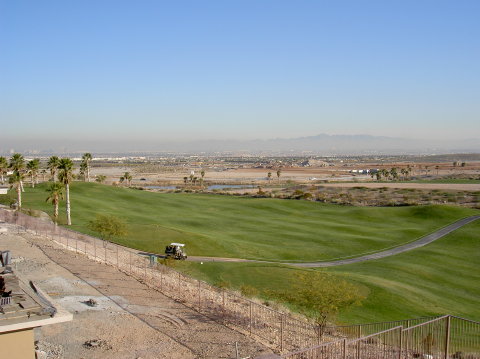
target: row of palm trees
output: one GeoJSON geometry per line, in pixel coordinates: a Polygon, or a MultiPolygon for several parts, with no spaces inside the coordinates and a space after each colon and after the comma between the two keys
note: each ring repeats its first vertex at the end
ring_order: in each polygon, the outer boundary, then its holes
{"type": "Polygon", "coordinates": [[[407,168],[403,168],[399,169],[395,167],[391,168],[390,170],[386,169],[381,169],[377,171],[372,171],[371,170],[370,175],[373,179],[374,176],[379,182],[383,177],[387,180],[398,180],[399,178],[399,171],[403,178],[405,180],[406,180],[412,171],[412,168],[408,165],[407,168]]]}
{"type": "MultiPolygon", "coordinates": [[[[47,167],[50,171],[54,183],[47,188],[48,193],[47,202],[51,202],[54,206],[54,218],[58,219],[58,210],[59,200],[63,198],[65,193],[66,206],[67,225],[71,225],[70,188],[70,184],[73,180],[73,172],[74,166],[73,161],[69,158],[60,158],[56,156],[51,156],[47,163],[47,167]]],[[[24,192],[23,181],[26,175],[30,175],[32,188],[38,182],[37,177],[40,165],[40,161],[36,159],[26,162],[22,154],[17,153],[12,155],[9,161],[4,157],[0,157],[0,171],[2,184],[5,182],[5,176],[10,169],[12,173],[9,178],[9,183],[12,188],[15,188],[17,195],[17,209],[20,210],[22,206],[22,192],[24,192]]],[[[91,160],[91,155],[89,154],[91,160]]]]}

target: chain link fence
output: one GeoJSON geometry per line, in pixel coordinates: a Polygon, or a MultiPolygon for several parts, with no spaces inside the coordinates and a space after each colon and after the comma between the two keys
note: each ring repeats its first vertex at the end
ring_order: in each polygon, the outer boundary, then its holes
{"type": "Polygon", "coordinates": [[[325,359],[329,358],[358,359],[445,359],[480,359],[480,323],[462,318],[446,315],[406,328],[399,326],[353,340],[346,338],[291,352],[282,356],[283,359],[325,359]]]}

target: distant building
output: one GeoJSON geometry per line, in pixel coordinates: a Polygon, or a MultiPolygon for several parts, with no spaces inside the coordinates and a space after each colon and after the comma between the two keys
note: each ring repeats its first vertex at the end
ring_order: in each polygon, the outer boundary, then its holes
{"type": "Polygon", "coordinates": [[[299,164],[303,167],[327,167],[330,165],[326,162],[321,160],[312,159],[308,159],[304,161],[299,164]]]}

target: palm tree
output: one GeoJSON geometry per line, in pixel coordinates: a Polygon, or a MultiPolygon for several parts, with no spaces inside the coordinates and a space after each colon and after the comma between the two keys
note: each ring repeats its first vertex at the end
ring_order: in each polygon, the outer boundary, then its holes
{"type": "Polygon", "coordinates": [[[22,154],[17,153],[12,155],[9,166],[13,171],[15,174],[15,172],[21,176],[17,177],[19,178],[19,182],[20,188],[22,192],[24,191],[23,186],[23,177],[22,173],[25,167],[25,160],[22,154]]]}
{"type": "Polygon", "coordinates": [[[205,172],[206,171],[202,169],[200,173],[201,175],[201,180],[200,178],[201,186],[203,187],[205,172]]]}
{"type": "Polygon", "coordinates": [[[106,176],[104,175],[97,175],[96,178],[96,182],[101,183],[102,183],[106,180],[106,176]]]}
{"type": "Polygon", "coordinates": [[[45,182],[45,174],[47,173],[45,169],[43,169],[39,172],[42,174],[42,182],[45,182]]]}
{"type": "Polygon", "coordinates": [[[270,180],[272,176],[272,173],[270,172],[268,172],[267,176],[268,180],[270,180]]]}
{"type": "Polygon", "coordinates": [[[4,176],[7,174],[8,164],[7,160],[4,156],[0,157],[0,169],[1,183],[4,184],[5,180],[4,176]]]}
{"type": "Polygon", "coordinates": [[[38,173],[39,167],[40,162],[39,159],[33,159],[27,163],[26,167],[31,178],[31,185],[33,189],[35,186],[35,181],[38,173]]]}
{"type": "Polygon", "coordinates": [[[47,164],[47,168],[49,169],[54,182],[56,182],[56,173],[59,166],[60,160],[57,156],[51,156],[48,161],[47,164]]]}
{"type": "Polygon", "coordinates": [[[54,214],[55,222],[57,222],[58,216],[58,211],[59,199],[63,199],[64,197],[64,186],[60,183],[52,183],[46,190],[49,194],[49,195],[46,200],[46,202],[51,202],[54,207],[54,214]]]}
{"type": "Polygon", "coordinates": [[[392,178],[392,180],[396,180],[398,179],[398,175],[397,168],[393,167],[392,169],[391,167],[390,174],[392,178]]]}
{"type": "Polygon", "coordinates": [[[381,176],[383,176],[387,181],[390,174],[390,172],[386,169],[382,169],[380,170],[381,176]]]}
{"type": "Polygon", "coordinates": [[[12,175],[11,175],[9,179],[9,183],[11,186],[11,188],[15,188],[17,193],[17,210],[20,210],[22,205],[21,191],[22,187],[22,181],[23,177],[22,173],[18,172],[19,171],[14,171],[12,175]]]}
{"type": "Polygon", "coordinates": [[[120,182],[126,181],[127,182],[127,186],[130,186],[131,185],[132,177],[129,172],[125,172],[123,176],[120,178],[120,182]]]}
{"type": "Polygon", "coordinates": [[[72,160],[68,158],[61,158],[59,166],[59,181],[65,185],[66,193],[66,205],[67,225],[71,225],[71,215],[70,202],[69,185],[73,179],[73,168],[74,166],[72,160]]]}
{"type": "Polygon", "coordinates": [[[276,173],[278,181],[279,182],[281,174],[282,170],[281,172],[281,169],[278,169],[276,173]]]}
{"type": "Polygon", "coordinates": [[[82,156],[82,160],[84,164],[85,162],[86,169],[87,181],[90,182],[90,178],[89,163],[92,159],[92,155],[90,153],[86,153],[82,156]]]}

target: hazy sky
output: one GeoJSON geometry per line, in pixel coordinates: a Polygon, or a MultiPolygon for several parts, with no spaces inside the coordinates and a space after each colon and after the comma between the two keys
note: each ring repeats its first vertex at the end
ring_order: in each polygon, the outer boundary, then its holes
{"type": "Polygon", "coordinates": [[[121,140],[125,138],[159,140],[226,138],[242,139],[303,136],[320,133],[339,134],[366,134],[423,138],[480,138],[480,0],[319,1],[239,0],[200,1],[122,0],[41,1],[0,0],[0,138],[48,139],[52,137],[121,140]]]}

